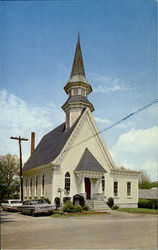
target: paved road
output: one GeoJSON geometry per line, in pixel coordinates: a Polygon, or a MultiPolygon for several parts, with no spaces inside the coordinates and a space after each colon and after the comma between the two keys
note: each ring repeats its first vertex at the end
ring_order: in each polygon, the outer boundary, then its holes
{"type": "Polygon", "coordinates": [[[53,218],[48,216],[40,217],[32,217],[27,215],[23,215],[15,213],[11,213],[3,212],[2,215],[1,235],[2,243],[2,249],[70,249],[74,248],[83,249],[151,249],[157,249],[157,216],[141,215],[132,215],[124,213],[120,213],[107,215],[99,215],[63,218],[53,218]]]}

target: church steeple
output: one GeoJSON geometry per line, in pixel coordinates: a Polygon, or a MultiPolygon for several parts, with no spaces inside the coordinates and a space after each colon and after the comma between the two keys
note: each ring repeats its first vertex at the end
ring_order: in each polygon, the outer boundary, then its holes
{"type": "Polygon", "coordinates": [[[74,76],[75,75],[83,75],[85,77],[84,65],[82,55],[80,43],[80,37],[78,34],[78,39],[77,43],[76,48],[74,59],[71,73],[70,78],[74,76]]]}
{"type": "Polygon", "coordinates": [[[75,54],[71,72],[69,80],[64,88],[65,92],[67,93],[69,97],[62,107],[66,114],[66,128],[70,128],[80,115],[83,110],[88,107],[93,113],[94,109],[93,105],[89,102],[87,98],[88,94],[92,92],[92,88],[90,84],[88,82],[85,75],[84,66],[82,55],[82,53],[80,43],[80,38],[78,35],[78,40],[77,42],[75,54]]]}

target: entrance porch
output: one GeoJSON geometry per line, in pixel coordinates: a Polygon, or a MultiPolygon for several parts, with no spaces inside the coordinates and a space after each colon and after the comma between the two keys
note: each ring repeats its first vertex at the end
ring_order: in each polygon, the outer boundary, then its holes
{"type": "Polygon", "coordinates": [[[104,200],[104,193],[102,190],[102,181],[103,173],[90,172],[90,171],[87,172],[83,171],[85,172],[76,173],[77,179],[78,194],[82,195],[87,200],[104,200]]]}

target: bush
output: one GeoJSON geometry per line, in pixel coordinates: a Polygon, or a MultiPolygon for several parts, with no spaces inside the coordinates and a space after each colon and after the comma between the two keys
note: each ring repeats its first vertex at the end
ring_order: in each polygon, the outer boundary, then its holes
{"type": "Polygon", "coordinates": [[[83,208],[82,210],[82,206],[78,205],[74,206],[75,213],[76,212],[82,212],[83,208]]]}
{"type": "Polygon", "coordinates": [[[61,198],[57,197],[56,196],[55,201],[56,211],[60,206],[60,199],[61,198]]]}
{"type": "Polygon", "coordinates": [[[79,205],[83,207],[85,206],[85,201],[84,197],[78,194],[77,194],[73,196],[73,204],[75,205],[79,205]]]}
{"type": "Polygon", "coordinates": [[[114,210],[118,209],[119,207],[116,205],[115,205],[111,208],[114,210]]]}
{"type": "Polygon", "coordinates": [[[88,211],[89,210],[89,206],[87,205],[86,204],[83,208],[84,211],[88,211]]]}
{"type": "MultiPolygon", "coordinates": [[[[70,212],[75,212],[75,207],[69,199],[68,201],[66,201],[62,209],[63,212],[72,213],[70,212]]],[[[77,207],[77,206],[76,205],[76,207],[77,207]]]]}
{"type": "Polygon", "coordinates": [[[63,197],[63,203],[65,204],[68,200],[71,201],[71,197],[63,197]]]}
{"type": "Polygon", "coordinates": [[[108,200],[107,204],[111,209],[114,205],[114,199],[111,197],[109,197],[108,200]]]}
{"type": "Polygon", "coordinates": [[[154,209],[152,208],[157,209],[158,209],[158,201],[155,199],[151,200],[145,199],[139,199],[138,203],[138,207],[141,208],[145,208],[154,209]]]}

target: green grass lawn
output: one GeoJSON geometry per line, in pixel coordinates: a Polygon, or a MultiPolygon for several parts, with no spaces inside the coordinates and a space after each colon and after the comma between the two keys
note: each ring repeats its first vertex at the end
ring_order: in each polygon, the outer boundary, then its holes
{"type": "Polygon", "coordinates": [[[158,210],[154,209],[153,211],[153,209],[141,208],[119,208],[115,211],[126,212],[131,213],[135,213],[150,214],[158,214],[158,210]]]}
{"type": "Polygon", "coordinates": [[[56,212],[52,215],[51,216],[55,218],[66,218],[72,216],[88,216],[92,215],[109,214],[106,212],[98,212],[92,211],[88,210],[90,211],[78,212],[70,213],[66,213],[60,214],[58,211],[56,214],[56,212]]]}

